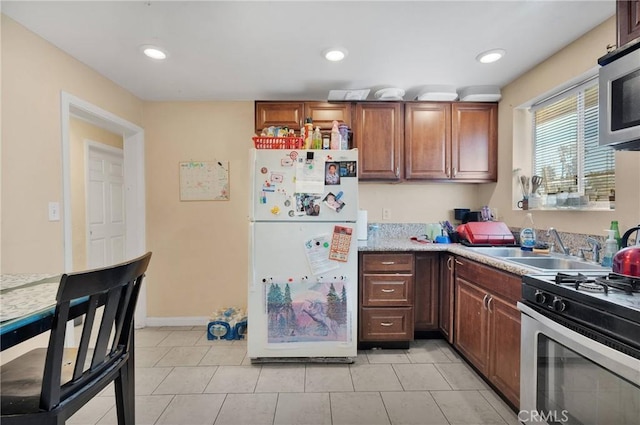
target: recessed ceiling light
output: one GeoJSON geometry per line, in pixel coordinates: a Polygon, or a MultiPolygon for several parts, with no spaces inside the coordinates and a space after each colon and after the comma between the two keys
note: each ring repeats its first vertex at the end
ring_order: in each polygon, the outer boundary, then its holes
{"type": "Polygon", "coordinates": [[[502,49],[494,49],[487,51],[480,54],[476,57],[476,60],[482,63],[492,63],[500,59],[504,56],[506,52],[502,49]]]}
{"type": "Polygon", "coordinates": [[[167,58],[167,53],[159,47],[150,45],[145,45],[141,47],[142,52],[148,57],[157,60],[163,60],[167,58]]]}
{"type": "Polygon", "coordinates": [[[341,48],[331,48],[333,49],[328,49],[323,52],[324,56],[327,60],[335,62],[343,60],[347,55],[347,51],[345,49],[341,48]]]}

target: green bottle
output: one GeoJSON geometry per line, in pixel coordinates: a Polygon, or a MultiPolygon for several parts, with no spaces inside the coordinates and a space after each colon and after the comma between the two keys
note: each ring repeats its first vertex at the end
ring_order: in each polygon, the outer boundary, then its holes
{"type": "Polygon", "coordinates": [[[621,243],[621,238],[619,230],[618,221],[614,219],[611,223],[610,229],[615,231],[614,232],[614,238],[616,241],[618,246],[618,250],[622,248],[621,243]]]}
{"type": "Polygon", "coordinates": [[[317,125],[313,133],[312,140],[312,149],[322,149],[322,135],[318,126],[317,125]]]}

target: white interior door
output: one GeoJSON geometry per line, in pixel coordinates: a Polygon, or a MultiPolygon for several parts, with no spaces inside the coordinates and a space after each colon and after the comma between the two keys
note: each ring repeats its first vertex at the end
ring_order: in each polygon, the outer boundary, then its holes
{"type": "Polygon", "coordinates": [[[87,268],[101,267],[121,262],[126,259],[125,249],[126,243],[124,164],[123,150],[91,142],[89,142],[87,152],[86,188],[87,192],[87,268]]]}

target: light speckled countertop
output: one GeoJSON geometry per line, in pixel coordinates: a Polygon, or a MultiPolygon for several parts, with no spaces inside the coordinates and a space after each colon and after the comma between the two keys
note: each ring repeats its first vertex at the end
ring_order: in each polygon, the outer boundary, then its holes
{"type": "Polygon", "coordinates": [[[532,268],[506,261],[499,258],[490,256],[473,251],[473,249],[459,244],[446,244],[422,243],[411,241],[409,237],[403,238],[381,238],[377,242],[367,241],[358,241],[358,250],[363,252],[388,251],[421,252],[449,252],[453,254],[462,256],[481,263],[486,264],[495,268],[518,275],[549,273],[554,274],[557,272],[552,270],[542,271],[540,269],[532,268]]]}

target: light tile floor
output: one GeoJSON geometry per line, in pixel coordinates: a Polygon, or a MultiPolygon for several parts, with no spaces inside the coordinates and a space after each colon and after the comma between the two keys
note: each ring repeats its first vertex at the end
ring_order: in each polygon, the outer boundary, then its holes
{"type": "MultiPolygon", "coordinates": [[[[519,424],[515,414],[443,340],[420,340],[413,342],[408,350],[374,350],[360,351],[354,364],[312,364],[252,365],[246,354],[246,341],[207,341],[205,327],[162,327],[136,330],[136,424],[211,425],[307,425],[322,424],[345,425],[405,424],[426,425],[451,425],[519,424]]],[[[99,425],[116,424],[115,404],[112,385],[71,417],[67,424],[99,425]]]]}

